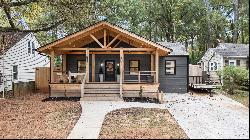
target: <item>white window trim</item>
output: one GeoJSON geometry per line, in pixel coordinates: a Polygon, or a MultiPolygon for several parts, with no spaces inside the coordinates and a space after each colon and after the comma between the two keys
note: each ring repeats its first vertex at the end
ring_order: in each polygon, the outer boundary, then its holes
{"type": "Polygon", "coordinates": [[[236,66],[236,60],[229,60],[229,64],[227,65],[232,66],[236,66]],[[232,65],[230,65],[231,62],[235,63],[232,65]]]}
{"type": "Polygon", "coordinates": [[[218,69],[218,63],[216,62],[209,62],[209,71],[217,71],[218,69]],[[216,70],[214,66],[217,65],[216,70]]]}

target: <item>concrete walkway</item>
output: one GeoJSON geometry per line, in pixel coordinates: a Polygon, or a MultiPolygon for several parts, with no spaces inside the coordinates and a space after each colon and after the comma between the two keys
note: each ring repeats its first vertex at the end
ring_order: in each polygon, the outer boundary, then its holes
{"type": "Polygon", "coordinates": [[[171,93],[164,96],[166,103],[162,104],[147,103],[131,102],[126,102],[120,101],[116,102],[108,101],[89,101],[81,102],[83,112],[79,120],[67,138],[72,139],[97,139],[105,116],[107,113],[115,109],[124,108],[134,107],[157,108],[168,109],[171,114],[172,114],[179,124],[190,138],[225,138],[223,139],[232,138],[249,138],[249,109],[245,107],[241,104],[222,95],[215,95],[214,97],[204,96],[198,96],[187,94],[175,94],[171,93]]]}
{"type": "Polygon", "coordinates": [[[82,101],[81,104],[83,112],[82,113],[80,117],[80,118],[71,132],[68,137],[68,139],[97,139],[102,126],[102,124],[106,114],[111,111],[116,109],[125,108],[136,107],[155,108],[165,108],[164,105],[160,104],[150,103],[128,102],[118,101],[82,101]]]}

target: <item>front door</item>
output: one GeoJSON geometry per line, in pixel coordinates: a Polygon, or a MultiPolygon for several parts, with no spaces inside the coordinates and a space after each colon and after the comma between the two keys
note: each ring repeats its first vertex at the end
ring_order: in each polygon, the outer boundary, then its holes
{"type": "Polygon", "coordinates": [[[105,63],[105,81],[115,81],[115,61],[113,60],[106,60],[105,63]]]}

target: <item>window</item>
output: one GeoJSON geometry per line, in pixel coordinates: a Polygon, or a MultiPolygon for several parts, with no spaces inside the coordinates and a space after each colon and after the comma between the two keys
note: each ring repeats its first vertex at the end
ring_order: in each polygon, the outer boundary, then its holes
{"type": "Polygon", "coordinates": [[[129,63],[129,70],[131,75],[133,75],[137,74],[140,70],[140,61],[138,60],[130,60],[129,63]]]}
{"type": "Polygon", "coordinates": [[[218,67],[216,62],[210,62],[209,71],[217,71],[217,69],[218,67]]]}
{"type": "Polygon", "coordinates": [[[236,66],[236,60],[229,60],[229,66],[236,66]]]}
{"type": "Polygon", "coordinates": [[[18,67],[19,66],[15,65],[13,67],[13,80],[17,80],[18,78],[18,67]]]}
{"type": "Polygon", "coordinates": [[[77,67],[78,73],[85,73],[86,71],[86,61],[84,60],[78,60],[77,64],[78,62],[77,67]]]}
{"type": "Polygon", "coordinates": [[[35,54],[35,46],[33,41],[32,44],[32,54],[35,54]]]}
{"type": "Polygon", "coordinates": [[[166,60],[165,63],[165,74],[168,75],[172,75],[176,74],[176,61],[174,60],[166,60]]]}
{"type": "Polygon", "coordinates": [[[28,42],[28,52],[30,55],[31,51],[31,45],[29,40],[28,42]]]}
{"type": "Polygon", "coordinates": [[[240,66],[240,60],[236,60],[236,66],[240,66]]]}
{"type": "Polygon", "coordinates": [[[223,66],[228,66],[229,64],[229,60],[226,60],[224,61],[225,65],[223,66]]]}

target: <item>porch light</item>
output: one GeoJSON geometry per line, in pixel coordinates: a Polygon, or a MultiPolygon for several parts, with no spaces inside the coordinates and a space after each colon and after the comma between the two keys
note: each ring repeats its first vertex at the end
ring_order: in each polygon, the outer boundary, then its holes
{"type": "Polygon", "coordinates": [[[100,63],[101,67],[105,64],[101,63],[101,65],[100,63]]]}
{"type": "Polygon", "coordinates": [[[119,67],[119,63],[117,63],[118,68],[119,67]]]}

